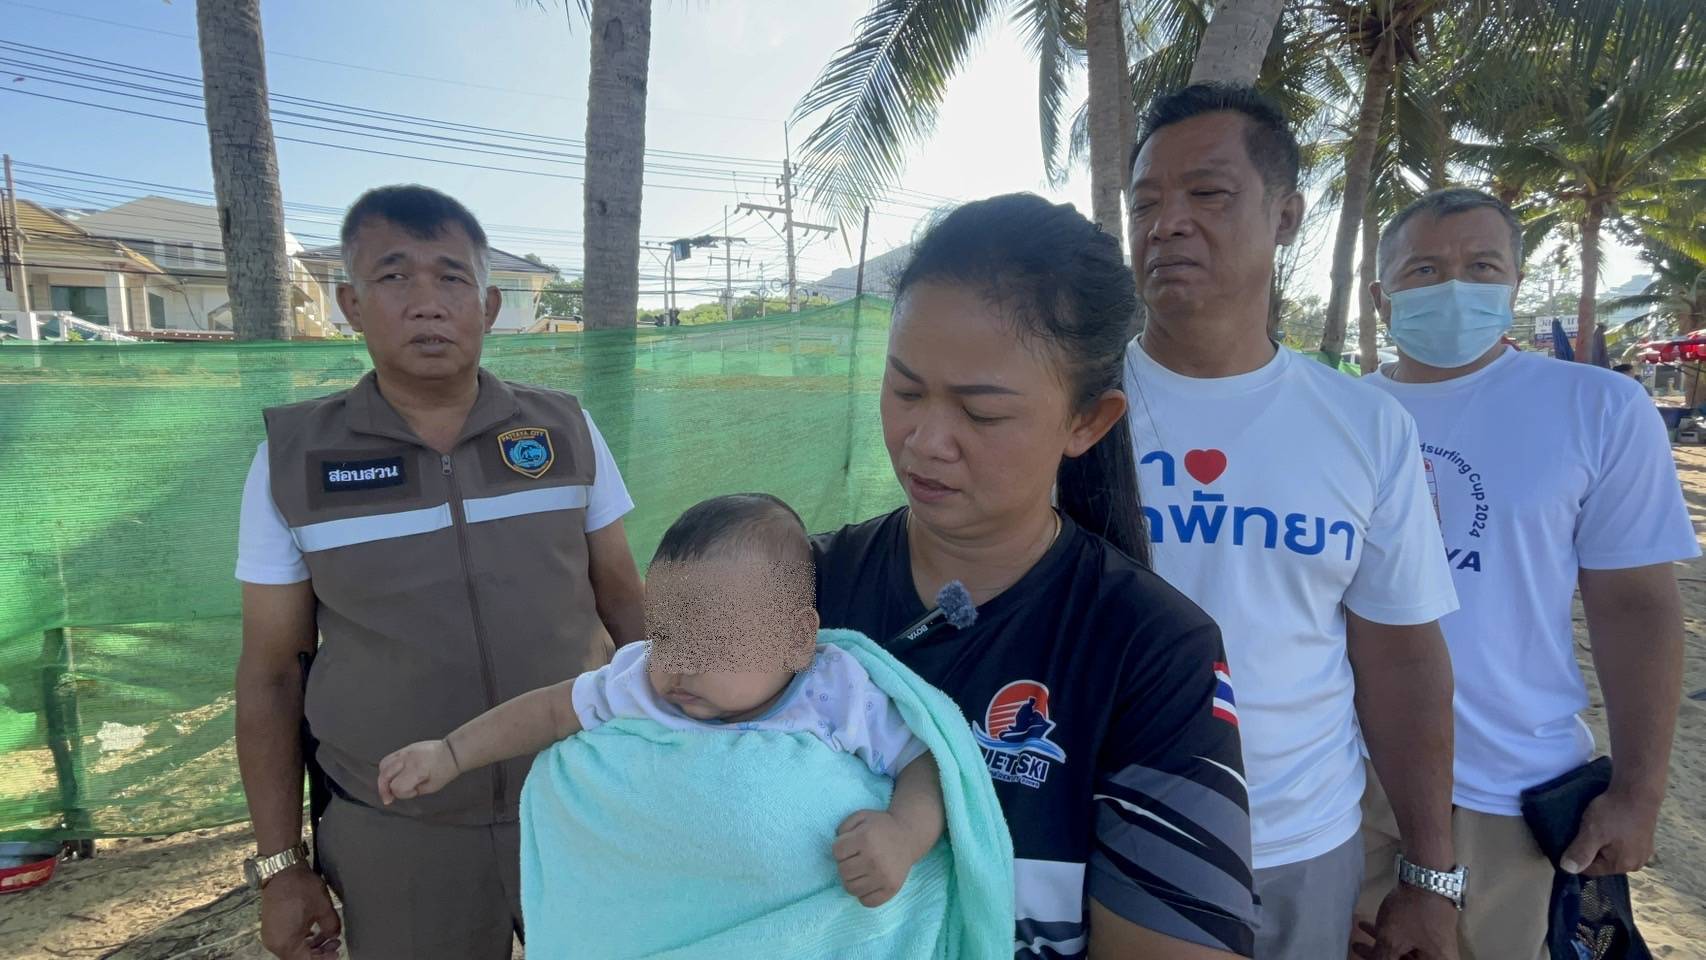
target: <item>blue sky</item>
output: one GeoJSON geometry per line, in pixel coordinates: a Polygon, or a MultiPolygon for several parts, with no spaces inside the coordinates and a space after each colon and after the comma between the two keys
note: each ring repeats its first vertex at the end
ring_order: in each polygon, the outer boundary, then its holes
{"type": "MultiPolygon", "coordinates": [[[[584,137],[588,41],[585,25],[568,19],[554,0],[412,0],[262,0],[272,93],[577,141],[584,137]]],[[[648,172],[641,234],[649,240],[722,231],[723,210],[743,200],[774,204],[783,148],[783,121],[822,66],[848,38],[866,0],[658,0],[654,5],[647,148],[736,159],[680,158],[681,172],[648,172]]],[[[368,186],[399,181],[423,182],[459,196],[487,225],[495,245],[516,254],[532,252],[576,275],[581,261],[581,171],[578,164],[509,159],[354,138],[277,124],[278,134],[486,164],[548,170],[554,177],[472,169],[290,142],[279,143],[281,182],[293,232],[309,247],[331,241],[337,213],[368,186]]],[[[212,183],[204,130],[198,125],[141,117],[30,96],[46,94],[195,120],[199,111],[48,83],[17,62],[48,63],[46,55],[9,50],[0,69],[0,146],[17,160],[75,172],[19,171],[20,195],[59,205],[109,206],[150,188],[110,183],[114,177],[210,192],[212,183]]],[[[1004,24],[987,32],[975,57],[951,83],[934,135],[911,152],[902,185],[909,193],[873,211],[870,250],[877,253],[909,240],[920,218],[946,201],[1028,189],[1089,209],[1088,181],[1082,171],[1057,190],[1044,180],[1036,118],[1036,72],[1016,30],[1004,24]]],[[[83,0],[76,5],[0,0],[5,40],[135,68],[200,77],[192,0],[83,0]]],[[[761,220],[751,215],[730,220],[730,233],[751,238],[735,286],[749,288],[784,271],[781,242],[761,220]]],[[[820,278],[856,257],[858,237],[817,239],[801,256],[801,280],[820,278]]],[[[723,282],[723,265],[700,256],[678,268],[683,289],[706,290],[723,282]]],[[[648,254],[641,262],[643,303],[657,306],[661,269],[648,254]]],[[[1637,265],[1625,251],[1615,251],[1605,279],[1620,283],[1637,265]]],[[[1317,256],[1306,273],[1324,289],[1326,263],[1317,256]]],[[[808,206],[801,219],[824,220],[808,206]]],[[[793,130],[796,147],[810,127],[793,130]]]]}

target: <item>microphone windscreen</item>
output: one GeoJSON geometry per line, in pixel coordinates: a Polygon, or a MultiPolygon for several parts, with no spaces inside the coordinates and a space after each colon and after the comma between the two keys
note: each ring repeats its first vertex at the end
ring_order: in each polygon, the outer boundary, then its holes
{"type": "Polygon", "coordinates": [[[938,592],[937,603],[946,620],[956,628],[964,629],[972,625],[977,620],[977,611],[969,593],[959,580],[947,582],[938,592]]]}

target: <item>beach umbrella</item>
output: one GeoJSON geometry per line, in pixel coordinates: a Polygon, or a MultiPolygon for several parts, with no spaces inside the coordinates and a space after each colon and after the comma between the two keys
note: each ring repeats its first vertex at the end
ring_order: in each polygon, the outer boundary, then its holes
{"type": "Polygon", "coordinates": [[[1554,354],[1559,359],[1567,361],[1574,361],[1574,353],[1569,340],[1565,333],[1560,320],[1554,318],[1552,322],[1552,329],[1551,336],[1554,354]]]}

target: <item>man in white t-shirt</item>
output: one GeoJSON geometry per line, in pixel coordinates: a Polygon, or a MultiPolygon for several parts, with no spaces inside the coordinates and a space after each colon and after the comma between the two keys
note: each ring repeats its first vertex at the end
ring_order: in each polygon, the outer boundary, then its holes
{"type": "Polygon", "coordinates": [[[1156,571],[1215,617],[1222,630],[1235,686],[1251,806],[1256,891],[1262,900],[1256,960],[1314,960],[1346,954],[1362,871],[1359,802],[1364,790],[1363,744],[1394,788],[1410,882],[1391,891],[1378,914],[1381,955],[1455,958],[1455,897],[1461,890],[1450,839],[1451,667],[1436,621],[1457,603],[1423,481],[1413,422],[1391,398],[1275,344],[1266,336],[1275,247],[1293,242],[1302,216],[1297,144],[1277,109],[1248,88],[1198,85],[1154,102],[1133,156],[1130,235],[1138,284],[1148,309],[1148,326],[1129,348],[1125,384],[1156,571]]]}
{"type": "MultiPolygon", "coordinates": [[[[1594,755],[1593,739],[1578,715],[1590,702],[1573,650],[1572,597],[1579,585],[1609,719],[1615,770],[1610,789],[1591,804],[1561,867],[1590,875],[1634,872],[1650,858],[1678,705],[1683,629],[1673,562],[1700,554],[1661,419],[1641,385],[1608,370],[1514,350],[1502,342],[1522,275],[1522,227],[1506,204],[1478,190],[1452,189],[1424,196],[1393,219],[1380,238],[1374,296],[1401,358],[1367,379],[1402,402],[1418,424],[1424,467],[1461,607],[1441,620],[1456,676],[1455,846],[1469,871],[1471,894],[1460,932],[1465,960],[1543,959],[1552,871],[1521,816],[1520,793],[1585,764],[1594,755]]],[[[1389,807],[1378,783],[1371,783],[1364,808],[1370,896],[1391,882],[1389,807]]]]}
{"type": "Polygon", "coordinates": [[[342,939],[364,960],[434,956],[507,960],[521,923],[519,799],[529,757],[498,764],[435,795],[380,808],[376,765],[388,752],[447,731],[506,700],[607,664],[613,645],[643,639],[642,588],[620,518],[633,507],[609,450],[575,398],[566,393],[508,383],[480,368],[481,343],[501,307],[500,290],[489,285],[489,248],[479,222],[456,200],[422,186],[370,190],[350,208],[340,232],[348,282],[338,285],[339,308],[363,335],[375,369],[347,391],[264,411],[267,432],[244,487],[236,574],[243,583],[243,647],[236,680],[237,752],[258,846],[245,871],[260,893],[262,943],[278,957],[330,957],[342,939]],[[301,834],[305,765],[316,786],[313,862],[301,834]],[[339,894],[345,916],[334,913],[327,887],[339,894]]]}

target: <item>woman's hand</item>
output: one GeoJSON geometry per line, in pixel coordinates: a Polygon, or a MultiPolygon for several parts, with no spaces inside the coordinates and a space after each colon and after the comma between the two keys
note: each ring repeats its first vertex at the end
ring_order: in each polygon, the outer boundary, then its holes
{"type": "Polygon", "coordinates": [[[447,741],[442,739],[414,743],[388,755],[380,762],[378,788],[382,804],[389,805],[396,799],[409,799],[437,792],[457,777],[461,772],[447,741]]]}
{"type": "Polygon", "coordinates": [[[928,852],[935,840],[919,849],[920,836],[888,811],[862,810],[851,815],[840,825],[832,849],[844,888],[866,907],[877,907],[891,899],[902,887],[913,865],[928,852]]]}

